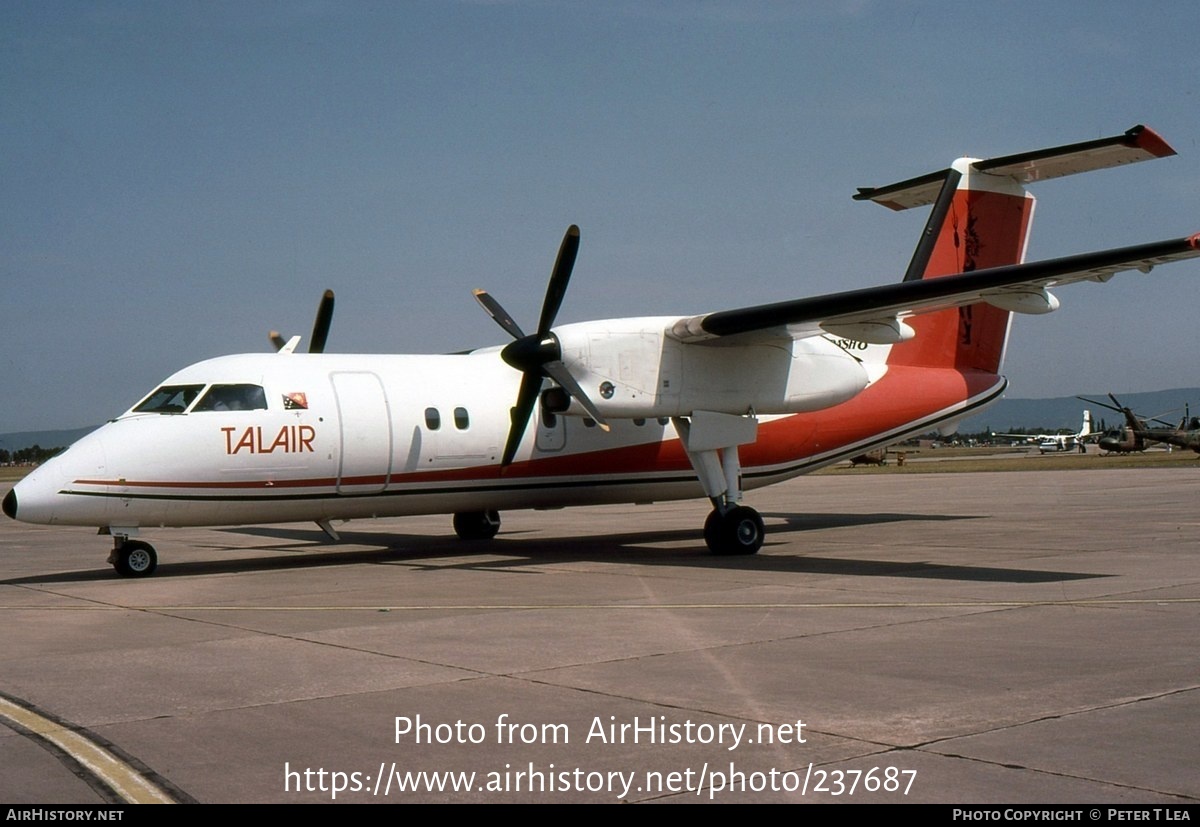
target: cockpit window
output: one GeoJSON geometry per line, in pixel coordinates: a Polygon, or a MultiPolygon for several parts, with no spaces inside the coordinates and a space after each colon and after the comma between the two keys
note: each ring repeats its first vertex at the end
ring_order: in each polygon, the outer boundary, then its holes
{"type": "Polygon", "coordinates": [[[193,385],[179,385],[163,386],[154,391],[151,395],[133,409],[134,412],[153,413],[182,413],[196,398],[204,387],[201,383],[193,385]]]}
{"type": "Polygon", "coordinates": [[[192,412],[211,411],[233,411],[267,409],[266,394],[261,386],[246,384],[228,384],[226,385],[213,385],[195,406],[192,412]]]}

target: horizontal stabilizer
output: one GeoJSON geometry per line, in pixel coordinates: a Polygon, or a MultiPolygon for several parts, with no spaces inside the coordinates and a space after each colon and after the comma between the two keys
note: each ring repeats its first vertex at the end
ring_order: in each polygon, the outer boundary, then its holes
{"type": "MultiPolygon", "coordinates": [[[[1120,135],[1029,152],[970,162],[970,167],[976,171],[1011,179],[1019,184],[1023,184],[1174,155],[1175,151],[1154,130],[1139,124],[1120,135]]],[[[853,197],[857,200],[870,200],[898,211],[934,203],[946,178],[947,169],[936,172],[877,188],[860,188],[853,197]]]]}

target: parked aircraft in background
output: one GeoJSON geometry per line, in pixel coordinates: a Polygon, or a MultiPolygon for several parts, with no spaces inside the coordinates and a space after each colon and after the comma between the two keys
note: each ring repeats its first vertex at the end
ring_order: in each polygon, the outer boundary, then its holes
{"type": "Polygon", "coordinates": [[[1107,454],[1118,454],[1142,452],[1147,448],[1147,442],[1139,435],[1139,431],[1143,429],[1144,425],[1130,409],[1120,406],[1115,397],[1110,394],[1110,397],[1117,406],[1107,404],[1103,402],[1082,397],[1078,398],[1091,404],[1110,409],[1124,414],[1126,424],[1124,426],[1105,429],[1099,438],[1097,443],[1102,453],[1107,454]]]}
{"type": "Polygon", "coordinates": [[[1113,405],[1093,400],[1084,400],[1122,413],[1127,424],[1113,433],[1106,433],[1099,441],[1101,450],[1110,453],[1126,453],[1146,450],[1147,443],[1158,442],[1195,451],[1200,455],[1200,417],[1192,417],[1186,405],[1183,417],[1177,427],[1156,417],[1140,418],[1128,407],[1121,405],[1115,396],[1110,393],[1109,398],[1113,401],[1113,405]],[[1150,426],[1147,422],[1158,422],[1161,427],[1150,426]]]}
{"type": "Polygon", "coordinates": [[[1117,273],[1200,256],[1200,235],[1023,264],[1034,201],[1024,184],[1175,154],[1155,132],[1140,126],[1118,136],[987,160],[960,157],[947,169],[855,195],[897,209],[933,206],[902,282],[870,288],[697,315],[623,318],[554,326],[579,247],[580,230],[572,225],[564,236],[534,332],[528,334],[493,297],[477,290],[478,301],[513,342],[457,355],[342,355],[322,353],[333,298],[325,299],[309,353],[298,353],[296,336],[274,353],[234,355],[199,362],[172,375],[130,409],[20,480],[1,504],[7,516],[34,523],[96,526],[114,538],[110,562],[124,575],[149,575],[158,563],[155,549],[135,536],[158,527],[314,521],[336,540],[335,520],[447,512],[462,539],[492,538],[499,529],[501,510],[707,497],[714,506],[704,525],[704,541],[717,554],[753,554],[765,540],[763,518],[742,500],[744,491],[787,479],[939,427],[945,432],[1001,395],[1007,382],[999,373],[1012,313],[1044,314],[1060,306],[1050,288],[1079,281],[1106,282],[1117,273]]]}
{"type": "Polygon", "coordinates": [[[992,433],[996,437],[1019,439],[1032,444],[1036,444],[1040,453],[1069,451],[1077,448],[1081,452],[1086,451],[1086,439],[1094,433],[1094,426],[1090,411],[1084,409],[1081,429],[1075,434],[1028,434],[992,433]]]}

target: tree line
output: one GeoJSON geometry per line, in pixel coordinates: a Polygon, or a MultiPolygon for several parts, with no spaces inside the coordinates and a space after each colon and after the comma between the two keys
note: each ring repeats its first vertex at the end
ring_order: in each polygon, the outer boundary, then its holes
{"type": "Polygon", "coordinates": [[[36,465],[44,462],[64,450],[63,446],[48,448],[44,448],[36,444],[29,447],[11,451],[0,447],[0,465],[36,465]]]}

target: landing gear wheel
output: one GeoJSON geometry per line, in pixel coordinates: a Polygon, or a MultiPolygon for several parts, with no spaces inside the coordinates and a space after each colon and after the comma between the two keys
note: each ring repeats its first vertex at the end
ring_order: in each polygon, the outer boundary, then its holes
{"type": "Polygon", "coordinates": [[[453,514],[453,527],[458,537],[463,540],[486,540],[491,539],[498,533],[500,526],[500,517],[497,511],[493,510],[473,512],[461,512],[453,514]]]}
{"type": "Polygon", "coordinates": [[[747,506],[737,506],[723,514],[714,510],[705,521],[704,533],[706,544],[713,553],[719,555],[754,555],[761,548],[765,535],[765,528],[761,517],[756,510],[747,506]]]}
{"type": "Polygon", "coordinates": [[[124,577],[145,577],[151,575],[157,567],[157,555],[155,549],[149,544],[138,541],[127,541],[114,550],[115,559],[113,563],[115,570],[124,577]]]}

